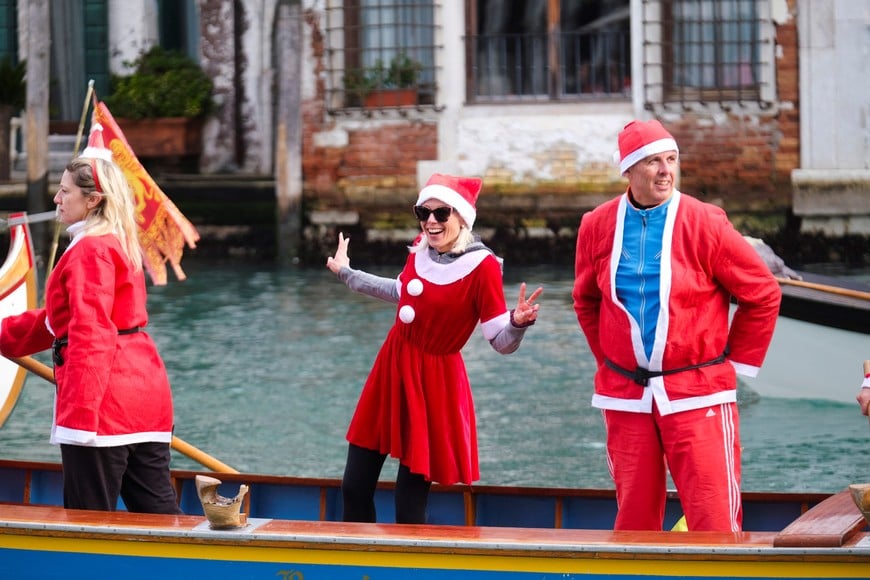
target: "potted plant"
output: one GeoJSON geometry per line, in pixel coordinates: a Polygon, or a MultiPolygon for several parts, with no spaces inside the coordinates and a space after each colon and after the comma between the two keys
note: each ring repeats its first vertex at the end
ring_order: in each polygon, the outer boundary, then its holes
{"type": "Polygon", "coordinates": [[[348,100],[348,106],[358,106],[360,102],[365,107],[384,107],[413,105],[417,103],[417,92],[419,77],[423,67],[421,63],[411,58],[403,51],[396,54],[387,65],[381,59],[377,59],[372,67],[365,69],[352,69],[344,77],[345,89],[348,100]]]}
{"type": "Polygon", "coordinates": [[[109,95],[103,100],[118,123],[137,156],[149,157],[197,156],[201,151],[201,132],[205,117],[214,110],[213,82],[194,61],[182,53],[155,46],[126,65],[133,68],[132,74],[126,76],[111,75],[109,95]]]}
{"type": "Polygon", "coordinates": [[[26,69],[26,64],[24,60],[15,65],[8,56],[0,59],[0,181],[9,181],[11,174],[11,159],[9,147],[10,146],[11,120],[26,104],[26,85],[25,81],[26,69]]]}

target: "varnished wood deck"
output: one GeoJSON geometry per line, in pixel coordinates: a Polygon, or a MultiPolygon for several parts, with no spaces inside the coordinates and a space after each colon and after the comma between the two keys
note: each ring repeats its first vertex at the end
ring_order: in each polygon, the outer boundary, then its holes
{"type": "MultiPolygon", "coordinates": [[[[840,561],[863,561],[870,564],[870,533],[854,530],[847,534],[838,534],[840,540],[834,550],[828,536],[817,532],[833,521],[808,511],[805,529],[814,529],[823,540],[821,546],[804,537],[798,542],[779,542],[777,532],[718,533],[714,532],[618,532],[614,531],[494,527],[380,524],[256,519],[239,530],[211,530],[205,518],[198,516],[176,516],[71,510],[56,507],[7,505],[0,504],[0,534],[24,534],[40,536],[168,542],[176,543],[233,545],[308,548],[339,550],[442,552],[473,554],[530,554],[556,558],[609,553],[612,557],[630,553],[632,558],[674,557],[677,553],[714,559],[731,558],[775,558],[790,559],[799,554],[804,558],[836,559],[840,561]]],[[[835,515],[834,520],[839,523],[843,517],[835,515]]],[[[854,529],[853,518],[847,517],[854,529]]]]}

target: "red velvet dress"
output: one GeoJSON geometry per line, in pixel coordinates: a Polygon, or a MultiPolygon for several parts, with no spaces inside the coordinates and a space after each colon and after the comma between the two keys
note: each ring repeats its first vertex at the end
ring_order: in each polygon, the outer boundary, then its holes
{"type": "Polygon", "coordinates": [[[378,354],[364,387],[347,435],[349,443],[393,456],[415,473],[442,484],[471,483],[479,478],[476,424],[472,392],[460,351],[480,321],[486,338],[491,338],[508,320],[499,261],[488,250],[471,251],[449,264],[436,263],[425,251],[410,255],[398,280],[400,297],[396,320],[378,354]]]}

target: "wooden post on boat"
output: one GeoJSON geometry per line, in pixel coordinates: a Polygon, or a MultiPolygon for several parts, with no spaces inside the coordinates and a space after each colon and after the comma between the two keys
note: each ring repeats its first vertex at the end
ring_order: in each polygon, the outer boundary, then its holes
{"type": "MultiPolygon", "coordinates": [[[[171,443],[172,448],[209,469],[216,472],[227,473],[239,473],[238,471],[177,437],[173,435],[171,443]]],[[[52,369],[46,365],[30,357],[6,357],[8,358],[27,370],[50,382],[55,383],[54,373],[52,369]]]]}

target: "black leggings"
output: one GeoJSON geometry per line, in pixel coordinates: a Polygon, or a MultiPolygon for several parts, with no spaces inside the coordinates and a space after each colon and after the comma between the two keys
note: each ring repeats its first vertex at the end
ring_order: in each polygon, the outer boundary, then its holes
{"type": "MultiPolygon", "coordinates": [[[[342,485],[342,491],[344,507],[343,522],[376,522],[376,512],[374,498],[379,476],[387,455],[350,444],[342,485]]],[[[407,466],[400,464],[398,471],[395,492],[396,523],[425,523],[428,498],[431,482],[426,480],[422,475],[411,473],[407,466]]]]}
{"type": "Polygon", "coordinates": [[[181,514],[170,474],[170,447],[169,443],[146,442],[112,447],[94,447],[60,444],[64,484],[64,507],[70,509],[82,509],[115,511],[119,496],[123,499],[127,512],[181,514]]]}

